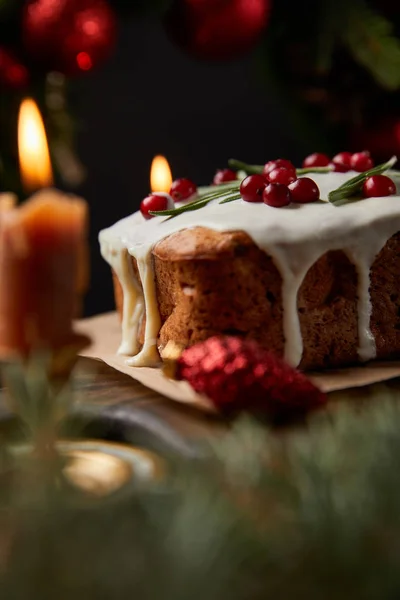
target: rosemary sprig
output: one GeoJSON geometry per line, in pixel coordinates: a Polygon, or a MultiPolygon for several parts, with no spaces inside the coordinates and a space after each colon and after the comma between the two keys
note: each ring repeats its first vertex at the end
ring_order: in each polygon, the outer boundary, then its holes
{"type": "Polygon", "coordinates": [[[206,195],[206,194],[215,193],[220,190],[224,190],[225,191],[231,188],[235,188],[239,185],[241,180],[238,178],[237,180],[231,181],[224,183],[218,184],[218,186],[214,185],[198,187],[198,192],[200,198],[206,195]]]}
{"type": "MultiPolygon", "coordinates": [[[[233,169],[244,171],[247,174],[263,174],[264,165],[250,165],[241,161],[234,159],[229,159],[229,166],[233,169]]],[[[332,167],[326,166],[328,167],[312,167],[295,169],[298,176],[304,175],[310,173],[327,173],[332,171],[332,167]]]]}
{"type": "MultiPolygon", "coordinates": [[[[210,186],[199,189],[199,196],[193,201],[173,209],[162,211],[151,211],[150,215],[174,218],[183,213],[199,210],[208,204],[213,201],[220,200],[219,204],[223,204],[239,200],[241,197],[239,192],[240,184],[240,179],[215,186],[210,186]]],[[[329,201],[335,204],[356,194],[360,191],[365,179],[371,175],[383,173],[391,168],[397,161],[397,157],[393,157],[389,161],[355,177],[341,186],[341,187],[329,194],[329,201]]],[[[262,173],[263,166],[251,165],[233,159],[229,161],[230,167],[244,171],[248,174],[257,174],[262,173]]],[[[310,168],[297,169],[297,174],[302,175],[306,173],[325,173],[331,171],[330,167],[314,167],[310,168]]]]}
{"type": "Polygon", "coordinates": [[[244,162],[234,159],[230,159],[228,162],[229,167],[235,170],[240,171],[240,170],[246,172],[247,175],[252,174],[262,174],[263,172],[264,165],[250,165],[244,162]]]}
{"type": "Polygon", "coordinates": [[[361,173],[343,184],[338,188],[329,193],[328,199],[333,205],[339,204],[344,200],[351,201],[354,196],[354,200],[358,200],[357,194],[361,192],[364,183],[367,178],[373,175],[381,174],[391,169],[397,161],[397,157],[393,156],[390,160],[380,165],[378,165],[365,172],[361,173]]]}
{"type": "Polygon", "coordinates": [[[241,199],[241,195],[237,193],[233,193],[229,196],[228,196],[219,202],[219,204],[223,204],[235,201],[241,199]]]}
{"type": "Polygon", "coordinates": [[[151,211],[150,214],[157,216],[162,216],[175,217],[183,213],[197,210],[202,208],[214,200],[221,200],[220,204],[240,199],[239,189],[240,185],[240,181],[238,179],[237,181],[201,189],[199,197],[193,201],[173,209],[162,211],[151,211]]]}
{"type": "Polygon", "coordinates": [[[325,166],[327,167],[314,167],[300,168],[296,169],[296,173],[299,177],[300,176],[311,173],[323,173],[321,174],[332,172],[333,168],[329,166],[325,166]]]}

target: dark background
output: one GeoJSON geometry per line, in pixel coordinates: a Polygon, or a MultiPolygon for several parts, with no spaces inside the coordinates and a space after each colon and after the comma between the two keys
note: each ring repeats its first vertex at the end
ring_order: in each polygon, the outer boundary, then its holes
{"type": "Polygon", "coordinates": [[[187,56],[169,41],[160,23],[142,19],[122,25],[117,49],[113,58],[104,68],[74,83],[71,99],[81,125],[79,137],[79,154],[88,171],[87,180],[79,191],[89,202],[91,214],[91,249],[92,279],[85,310],[87,315],[113,309],[113,300],[110,272],[100,255],[97,240],[98,231],[136,210],[141,200],[149,191],[149,172],[153,155],[161,153],[168,157],[174,177],[188,176],[200,184],[208,184],[217,168],[226,166],[227,158],[234,157],[258,163],[277,157],[288,157],[298,161],[308,147],[306,141],[299,140],[279,108],[279,103],[257,74],[255,54],[232,63],[208,63],[196,61],[187,56]]]}

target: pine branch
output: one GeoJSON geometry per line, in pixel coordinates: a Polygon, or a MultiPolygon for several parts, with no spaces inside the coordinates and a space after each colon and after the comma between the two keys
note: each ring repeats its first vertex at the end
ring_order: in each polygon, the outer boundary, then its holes
{"type": "Polygon", "coordinates": [[[57,504],[14,513],[13,527],[19,532],[16,537],[12,529],[5,570],[0,581],[0,597],[16,600],[70,600],[84,596],[86,600],[124,600],[132,595],[138,600],[226,600],[271,600],[279,597],[288,600],[352,600],[356,599],[383,600],[399,597],[400,583],[398,560],[400,546],[400,393],[383,386],[375,389],[375,402],[369,405],[360,391],[356,407],[337,397],[331,413],[317,416],[306,427],[278,434],[250,420],[236,422],[230,433],[209,445],[204,459],[193,464],[178,459],[170,465],[169,476],[156,487],[131,491],[115,500],[84,507],[71,502],[67,496],[59,496],[57,504]]]}
{"type": "Polygon", "coordinates": [[[371,8],[364,0],[355,0],[348,3],[347,15],[342,28],[342,40],[357,61],[370,71],[372,75],[380,85],[388,90],[397,90],[400,86],[400,40],[395,37],[391,23],[384,17],[371,8]]]}

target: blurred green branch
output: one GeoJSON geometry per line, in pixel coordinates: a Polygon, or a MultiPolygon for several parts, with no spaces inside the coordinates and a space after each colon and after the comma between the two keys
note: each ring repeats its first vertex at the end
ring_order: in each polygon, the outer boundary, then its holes
{"type": "MultiPolygon", "coordinates": [[[[397,597],[400,590],[399,552],[400,548],[400,418],[399,394],[383,387],[375,391],[375,401],[372,405],[358,392],[358,402],[363,402],[362,408],[340,402],[331,412],[314,418],[307,427],[278,434],[253,422],[238,421],[229,435],[209,447],[207,458],[194,464],[179,460],[170,466],[169,476],[155,488],[136,490],[111,502],[80,506],[61,494],[54,505],[13,511],[12,527],[3,525],[0,547],[6,543],[7,549],[0,587],[0,597],[15,600],[69,600],[83,597],[87,600],[126,600],[129,596],[141,600],[204,600],[271,600],[279,597],[288,600],[352,600],[356,599],[385,600],[397,597]]],[[[14,499],[10,506],[16,506],[15,493],[24,494],[24,488],[13,491],[12,480],[2,471],[0,493],[14,499]]]]}

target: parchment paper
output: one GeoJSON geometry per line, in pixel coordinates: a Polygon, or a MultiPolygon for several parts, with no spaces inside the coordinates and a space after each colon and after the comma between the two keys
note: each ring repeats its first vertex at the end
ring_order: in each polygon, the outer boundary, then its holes
{"type": "MultiPolygon", "coordinates": [[[[140,382],[147,387],[156,391],[169,398],[182,403],[193,405],[203,410],[213,411],[212,405],[206,397],[196,394],[186,382],[176,382],[165,377],[161,369],[144,367],[140,368],[130,367],[125,364],[125,358],[115,354],[120,343],[121,330],[117,313],[113,312],[78,321],[76,327],[77,331],[86,335],[92,339],[92,344],[82,352],[82,355],[104,361],[108,365],[140,382]]],[[[388,361],[386,362],[373,362],[366,365],[320,373],[308,373],[309,378],[321,389],[326,392],[336,391],[360,387],[389,380],[400,376],[400,361],[388,361]]]]}
{"type": "Polygon", "coordinates": [[[125,357],[116,354],[121,340],[121,328],[117,312],[113,312],[82,320],[77,322],[75,329],[91,338],[92,344],[81,352],[82,356],[101,360],[113,368],[131,377],[151,389],[175,401],[195,406],[206,411],[215,412],[214,406],[206,397],[195,393],[191,387],[185,382],[172,380],[166,377],[160,368],[138,367],[130,367],[125,364],[125,357]]]}

